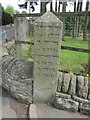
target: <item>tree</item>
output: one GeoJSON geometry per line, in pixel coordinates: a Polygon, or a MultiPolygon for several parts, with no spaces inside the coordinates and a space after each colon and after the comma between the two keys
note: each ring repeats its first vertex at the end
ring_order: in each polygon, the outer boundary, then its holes
{"type": "Polygon", "coordinates": [[[14,22],[13,18],[10,14],[6,13],[2,5],[0,3],[0,12],[1,14],[0,19],[2,22],[0,25],[6,25],[14,22]]]}
{"type": "MultiPolygon", "coordinates": [[[[62,40],[64,40],[65,33],[66,21],[66,17],[64,15],[62,19],[63,23],[63,29],[62,40]]],[[[67,2],[63,2],[62,5],[62,12],[65,13],[66,11],[67,2]]]]}
{"type": "Polygon", "coordinates": [[[58,12],[60,12],[60,6],[62,3],[63,2],[59,2],[58,8],[58,12]]]}
{"type": "Polygon", "coordinates": [[[57,0],[55,2],[55,12],[57,12],[57,0]]]}
{"type": "MultiPolygon", "coordinates": [[[[88,21],[88,16],[85,16],[85,19],[83,27],[83,41],[87,41],[88,40],[87,33],[88,21]]],[[[86,5],[86,11],[85,9],[86,13],[89,9],[89,3],[90,5],[89,0],[87,0],[86,5]]]]}
{"type": "MultiPolygon", "coordinates": [[[[72,33],[73,37],[79,37],[80,29],[81,25],[80,27],[81,21],[81,17],[79,16],[74,16],[73,27],[73,35],[72,33]]],[[[76,0],[75,0],[74,5],[74,12],[78,13],[76,12],[82,12],[82,6],[83,2],[81,1],[80,3],[79,0],[76,6],[76,0]]]]}
{"type": "Polygon", "coordinates": [[[6,25],[12,23],[12,25],[14,21],[12,16],[4,11],[2,11],[2,25],[6,25]]]}
{"type": "Polygon", "coordinates": [[[41,2],[40,11],[41,13],[45,13],[46,11],[46,2],[41,2]]]}
{"type": "Polygon", "coordinates": [[[8,5],[6,9],[5,8],[5,12],[11,15],[12,17],[15,12],[13,7],[9,5],[8,5]]]}
{"type": "Polygon", "coordinates": [[[51,0],[50,5],[50,10],[52,13],[53,9],[53,4],[51,0]]]}

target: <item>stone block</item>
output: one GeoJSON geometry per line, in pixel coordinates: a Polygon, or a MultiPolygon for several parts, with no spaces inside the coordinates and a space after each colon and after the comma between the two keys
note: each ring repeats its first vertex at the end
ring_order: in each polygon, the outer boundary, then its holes
{"type": "Polygon", "coordinates": [[[81,103],[86,103],[90,104],[90,101],[88,99],[84,99],[76,96],[72,96],[73,100],[74,100],[81,103]]]}
{"type": "Polygon", "coordinates": [[[90,100],[90,89],[88,92],[88,100],[90,100]]]}
{"type": "Polygon", "coordinates": [[[83,98],[87,98],[88,92],[88,78],[82,76],[78,76],[77,83],[77,94],[78,96],[83,98]]]}
{"type": "Polygon", "coordinates": [[[71,97],[71,95],[59,92],[56,92],[56,97],[65,98],[66,99],[70,99],[71,97]]]}
{"type": "Polygon", "coordinates": [[[7,68],[7,71],[10,75],[12,67],[14,64],[15,66],[16,61],[18,61],[17,57],[16,59],[13,59],[10,63],[7,68]]]}
{"type": "Polygon", "coordinates": [[[17,99],[18,101],[23,103],[30,104],[32,103],[32,97],[28,96],[26,96],[22,94],[18,93],[20,94],[14,93],[15,94],[11,93],[11,95],[17,99]]]}
{"type": "Polygon", "coordinates": [[[62,83],[62,92],[67,93],[69,89],[70,79],[70,74],[69,73],[65,73],[64,76],[62,83]]]}
{"type": "Polygon", "coordinates": [[[9,93],[11,86],[11,84],[3,82],[2,83],[2,87],[8,91],[9,93]]]}
{"type": "Polygon", "coordinates": [[[59,91],[61,91],[62,81],[63,77],[62,79],[63,75],[63,73],[61,72],[59,72],[58,79],[57,91],[61,92],[59,91]]]}
{"type": "Polygon", "coordinates": [[[84,81],[84,77],[82,76],[78,76],[77,83],[77,94],[79,97],[83,97],[83,89],[84,81]]]}
{"type": "Polygon", "coordinates": [[[90,104],[86,103],[80,103],[79,108],[80,112],[87,115],[90,115],[90,104]]]}
{"type": "Polygon", "coordinates": [[[85,76],[84,80],[83,93],[83,98],[87,99],[88,93],[88,78],[86,77],[85,76]]]}
{"type": "Polygon", "coordinates": [[[33,78],[28,78],[30,79],[25,79],[23,83],[27,84],[28,85],[32,85],[33,83],[33,78]]]}
{"type": "Polygon", "coordinates": [[[57,97],[55,99],[54,106],[59,109],[64,110],[66,110],[74,112],[78,111],[79,102],[73,101],[72,99],[68,99],[57,97]]]}
{"type": "Polygon", "coordinates": [[[76,76],[72,74],[72,76],[70,73],[70,79],[71,77],[70,83],[69,94],[71,95],[75,95],[76,93],[76,76]]]}
{"type": "Polygon", "coordinates": [[[11,56],[7,56],[2,65],[2,69],[5,71],[7,71],[7,68],[11,61],[15,59],[15,58],[11,56]]]}

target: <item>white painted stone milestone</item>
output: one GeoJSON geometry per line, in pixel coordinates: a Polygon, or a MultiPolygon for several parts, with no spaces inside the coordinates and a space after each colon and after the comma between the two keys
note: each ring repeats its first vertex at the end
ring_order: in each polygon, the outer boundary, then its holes
{"type": "Polygon", "coordinates": [[[46,13],[35,21],[35,47],[34,52],[35,50],[34,57],[34,83],[33,98],[35,103],[41,102],[40,103],[46,102],[47,104],[48,102],[53,101],[54,95],[56,90],[57,82],[58,72],[59,66],[60,60],[59,62],[60,54],[61,41],[62,35],[62,28],[63,24],[62,23],[53,13],[49,12],[46,13]]]}

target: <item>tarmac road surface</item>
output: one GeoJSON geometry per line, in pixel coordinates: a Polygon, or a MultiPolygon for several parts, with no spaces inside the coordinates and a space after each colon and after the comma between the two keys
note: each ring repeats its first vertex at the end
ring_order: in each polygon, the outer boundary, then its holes
{"type": "Polygon", "coordinates": [[[80,114],[81,113],[75,112],[77,113],[62,110],[57,109],[49,105],[43,104],[31,104],[29,110],[29,118],[88,118],[88,116],[80,114]]]}
{"type": "Polygon", "coordinates": [[[28,116],[27,115],[28,109],[28,105],[21,103],[16,100],[8,94],[6,90],[2,89],[1,91],[1,87],[0,90],[1,92],[2,90],[2,93],[0,92],[0,118],[27,118],[28,116]]]}

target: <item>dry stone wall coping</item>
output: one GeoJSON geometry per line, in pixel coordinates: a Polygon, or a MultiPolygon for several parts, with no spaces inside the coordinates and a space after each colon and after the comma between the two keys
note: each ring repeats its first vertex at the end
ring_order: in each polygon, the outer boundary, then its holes
{"type": "Polygon", "coordinates": [[[26,104],[32,103],[32,95],[33,79],[33,62],[31,61],[26,61],[26,62],[17,58],[11,56],[7,56],[3,59],[2,64],[2,87],[5,89],[13,96],[19,101],[21,102],[28,103],[26,104]]]}

